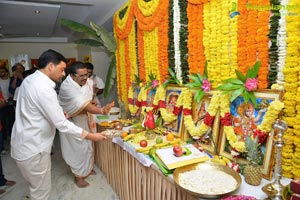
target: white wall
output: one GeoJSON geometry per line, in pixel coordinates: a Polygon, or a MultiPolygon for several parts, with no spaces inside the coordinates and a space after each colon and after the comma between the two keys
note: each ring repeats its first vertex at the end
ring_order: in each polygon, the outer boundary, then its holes
{"type": "Polygon", "coordinates": [[[77,47],[75,44],[60,43],[0,43],[0,59],[7,59],[9,60],[11,56],[19,54],[28,54],[30,59],[35,59],[39,58],[40,54],[46,50],[51,49],[55,50],[59,52],[67,58],[73,57],[78,58],[78,54],[77,47]]]}
{"type": "MultiPolygon", "coordinates": [[[[76,58],[76,60],[83,61],[84,56],[88,55],[92,55],[92,62],[95,68],[94,70],[96,75],[100,77],[105,82],[106,78],[106,74],[109,66],[109,59],[105,51],[100,48],[91,48],[84,46],[74,44],[70,43],[0,43],[0,59],[7,59],[9,60],[11,56],[18,54],[28,54],[30,59],[35,59],[39,58],[40,54],[46,50],[51,49],[55,50],[59,52],[67,58],[76,58]]],[[[104,100],[103,95],[101,95],[101,103],[104,104],[116,99],[116,89],[114,89],[111,95],[104,100]]]]}

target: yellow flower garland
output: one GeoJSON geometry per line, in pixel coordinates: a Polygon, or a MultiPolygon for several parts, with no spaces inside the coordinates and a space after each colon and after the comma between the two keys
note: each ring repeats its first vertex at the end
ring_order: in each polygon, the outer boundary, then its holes
{"type": "MultiPolygon", "coordinates": [[[[210,128],[202,121],[199,127],[196,127],[194,123],[191,115],[184,115],[184,123],[185,127],[192,137],[193,136],[201,136],[210,128]]],[[[183,100],[183,109],[191,110],[192,104],[192,94],[190,90],[186,89],[185,88],[182,92],[181,96],[184,97],[183,100]]],[[[216,92],[212,97],[211,101],[208,108],[208,112],[210,115],[211,116],[215,116],[218,110],[219,104],[219,98],[216,92]]]]}
{"type": "Polygon", "coordinates": [[[128,105],[130,113],[134,115],[138,111],[139,107],[135,105],[133,101],[134,91],[133,87],[130,87],[128,93],[128,99],[131,99],[132,101],[133,102],[128,104],[130,105],[128,105]]]}
{"type": "MultiPolygon", "coordinates": [[[[159,108],[161,115],[164,121],[169,123],[177,119],[177,116],[172,113],[173,112],[168,112],[166,108],[159,108]]],[[[156,91],[156,95],[158,95],[159,102],[160,101],[165,101],[165,97],[166,91],[162,86],[159,86],[158,90],[156,91]]]]}

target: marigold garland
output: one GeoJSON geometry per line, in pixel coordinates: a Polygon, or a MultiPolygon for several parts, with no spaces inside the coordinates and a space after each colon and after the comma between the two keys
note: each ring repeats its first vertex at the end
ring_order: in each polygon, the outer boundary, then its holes
{"type": "Polygon", "coordinates": [[[188,1],[187,10],[187,15],[189,23],[188,24],[188,50],[189,58],[188,56],[189,70],[189,74],[197,73],[201,73],[202,74],[204,70],[205,62],[204,48],[202,40],[203,36],[203,6],[202,1],[198,1],[202,3],[195,4],[197,3],[188,1]]]}
{"type": "MultiPolygon", "coordinates": [[[[168,80],[168,66],[169,68],[168,49],[169,39],[168,35],[169,27],[169,16],[168,14],[164,14],[161,22],[159,26],[158,27],[158,36],[159,34],[158,41],[158,46],[159,44],[158,50],[159,50],[158,54],[159,76],[160,77],[158,77],[161,82],[164,82],[167,78],[168,80]]],[[[165,2],[169,4],[169,0],[165,0],[167,1],[165,2]]]]}
{"type": "MultiPolygon", "coordinates": [[[[257,35],[256,39],[257,45],[257,51],[258,57],[256,59],[261,61],[260,72],[258,75],[258,88],[263,89],[267,88],[268,84],[267,78],[268,76],[268,69],[269,51],[268,53],[269,47],[269,40],[268,36],[269,30],[269,24],[270,12],[269,10],[265,10],[263,11],[259,11],[257,15],[257,35]]],[[[257,5],[261,5],[266,7],[270,7],[270,2],[268,1],[263,0],[259,0],[257,5]]]]}
{"type": "Polygon", "coordinates": [[[219,104],[219,100],[220,100],[216,92],[213,96],[212,96],[205,119],[201,122],[200,126],[196,127],[193,120],[191,115],[192,99],[192,93],[189,89],[184,89],[181,95],[184,96],[183,105],[183,110],[190,110],[190,112],[184,112],[184,123],[185,127],[192,137],[199,137],[206,133],[207,130],[208,132],[209,127],[211,127],[214,120],[214,118],[218,110],[219,104]]]}

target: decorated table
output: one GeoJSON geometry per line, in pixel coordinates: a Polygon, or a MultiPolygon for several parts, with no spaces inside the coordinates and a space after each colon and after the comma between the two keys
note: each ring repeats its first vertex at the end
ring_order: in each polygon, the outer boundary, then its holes
{"type": "MultiPolygon", "coordinates": [[[[116,138],[106,140],[95,144],[95,162],[102,171],[109,183],[122,200],[131,200],[152,199],[167,200],[172,199],[181,200],[185,200],[199,199],[199,197],[195,197],[190,193],[179,187],[175,182],[172,175],[165,176],[153,162],[150,157],[141,153],[137,153],[134,148],[119,137],[114,137],[116,138]]],[[[252,186],[246,183],[243,176],[241,176],[242,180],[241,186],[232,194],[242,194],[256,197],[258,199],[266,199],[267,195],[260,189],[270,181],[263,179],[259,186],[252,186]]],[[[287,186],[289,179],[282,178],[282,184],[287,186]]],[[[98,125],[98,130],[104,129],[98,125]]],[[[111,116],[110,118],[112,119],[117,116],[111,116]]]]}

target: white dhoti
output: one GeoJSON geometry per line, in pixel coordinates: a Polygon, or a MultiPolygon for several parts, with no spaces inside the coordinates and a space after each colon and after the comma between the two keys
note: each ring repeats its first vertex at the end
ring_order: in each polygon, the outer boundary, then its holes
{"type": "Polygon", "coordinates": [[[16,160],[17,165],[26,181],[29,182],[30,195],[30,199],[33,200],[48,200],[49,198],[50,193],[51,189],[51,161],[50,154],[47,152],[42,152],[26,160],[22,161],[18,161],[16,160]]]}
{"type": "MultiPolygon", "coordinates": [[[[85,86],[79,86],[69,75],[62,84],[60,88],[59,95],[59,101],[65,112],[72,116],[69,120],[80,127],[91,132],[95,132],[95,123],[90,113],[84,114],[79,114],[92,99],[93,95],[93,84],[89,78],[85,86]]],[[[89,140],[79,140],[74,137],[70,134],[66,134],[60,133],[60,140],[63,158],[70,167],[73,174],[77,177],[87,177],[93,168],[94,161],[94,157],[93,142],[89,140]]]]}

